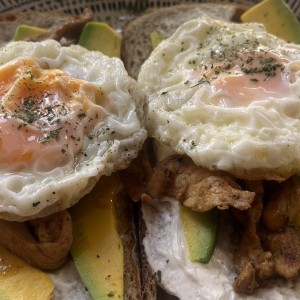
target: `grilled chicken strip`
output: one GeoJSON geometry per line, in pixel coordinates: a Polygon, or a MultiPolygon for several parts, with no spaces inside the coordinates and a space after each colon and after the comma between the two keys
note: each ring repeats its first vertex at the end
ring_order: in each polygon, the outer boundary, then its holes
{"type": "Polygon", "coordinates": [[[245,210],[249,208],[255,197],[255,193],[242,190],[232,177],[225,173],[220,171],[211,171],[195,165],[189,157],[174,155],[162,161],[154,168],[147,185],[146,192],[142,196],[142,201],[150,202],[163,196],[167,196],[175,198],[185,206],[190,208],[195,211],[202,212],[208,211],[215,207],[222,209],[228,209],[229,205],[241,210],[245,210]]]}
{"type": "Polygon", "coordinates": [[[252,294],[262,280],[272,277],[274,274],[274,263],[272,257],[272,253],[263,249],[260,238],[258,234],[258,229],[257,227],[260,220],[263,207],[263,188],[262,183],[258,181],[259,182],[254,182],[248,183],[247,188],[248,188],[256,193],[255,200],[251,208],[244,212],[235,211],[236,215],[241,223],[243,224],[244,229],[241,235],[239,243],[233,257],[234,268],[237,274],[238,275],[233,284],[234,290],[239,293],[245,293],[252,294]]]}
{"type": "Polygon", "coordinates": [[[262,215],[263,222],[267,229],[271,231],[282,231],[287,225],[290,221],[294,219],[295,215],[300,211],[300,182],[299,178],[295,176],[290,178],[284,182],[280,183],[273,182],[268,184],[266,188],[266,193],[267,197],[266,202],[262,215]]]}
{"type": "Polygon", "coordinates": [[[276,274],[289,280],[294,280],[298,276],[300,268],[300,236],[298,231],[295,227],[289,226],[282,232],[268,232],[262,239],[268,249],[272,252],[273,256],[274,264],[274,270],[276,274]]]}
{"type": "Polygon", "coordinates": [[[47,270],[51,270],[59,268],[64,262],[70,250],[73,238],[71,216],[66,210],[47,217],[26,222],[19,222],[0,220],[0,243],[7,248],[13,253],[21,257],[32,265],[47,270]]]}
{"type": "Polygon", "coordinates": [[[240,237],[239,243],[233,257],[234,267],[238,275],[234,282],[233,286],[236,292],[251,294],[265,280],[271,278],[280,277],[290,280],[294,280],[299,275],[300,269],[300,235],[299,228],[292,226],[291,221],[299,210],[299,182],[296,177],[288,179],[285,183],[268,183],[266,188],[262,185],[258,188],[259,182],[255,183],[247,182],[245,187],[256,192],[255,200],[251,208],[244,212],[234,210],[235,215],[243,227],[240,237]],[[252,184],[252,188],[248,185],[252,184]]]}

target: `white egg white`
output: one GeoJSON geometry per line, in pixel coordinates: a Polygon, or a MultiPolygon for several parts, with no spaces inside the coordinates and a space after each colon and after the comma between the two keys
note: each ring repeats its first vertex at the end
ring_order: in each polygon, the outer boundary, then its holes
{"type": "MultiPolygon", "coordinates": [[[[143,96],[135,81],[128,76],[121,61],[116,58],[110,58],[99,52],[91,52],[79,46],[61,47],[58,42],[51,40],[40,42],[13,42],[0,49],[0,71],[7,66],[23,59],[30,59],[36,62],[42,70],[56,69],[66,72],[70,77],[88,82],[95,90],[100,89],[106,100],[105,102],[92,104],[105,111],[106,116],[102,118],[85,134],[81,151],[62,165],[46,171],[42,170],[38,165],[19,171],[9,172],[0,169],[0,217],[14,220],[23,220],[50,214],[56,211],[67,208],[75,203],[85,194],[90,191],[96,181],[103,175],[108,175],[117,170],[126,167],[137,154],[146,137],[146,132],[143,126],[143,96]]],[[[37,161],[42,163],[46,150],[37,161]]],[[[52,159],[47,157],[50,164],[52,159]]]]}

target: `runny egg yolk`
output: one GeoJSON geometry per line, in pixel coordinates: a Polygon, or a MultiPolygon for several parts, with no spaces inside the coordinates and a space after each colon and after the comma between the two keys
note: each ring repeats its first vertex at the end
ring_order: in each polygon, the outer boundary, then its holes
{"type": "Polygon", "coordinates": [[[213,96],[210,98],[211,104],[223,107],[233,107],[246,106],[255,101],[270,99],[281,99],[290,94],[289,82],[287,73],[283,72],[284,66],[288,61],[284,58],[274,53],[266,52],[261,53],[252,51],[251,53],[245,53],[241,52],[236,54],[234,59],[226,60],[226,54],[222,62],[216,61],[211,61],[202,68],[194,73],[192,85],[205,84],[210,84],[213,96]]]}
{"type": "Polygon", "coordinates": [[[81,153],[84,140],[95,124],[105,117],[106,114],[98,102],[105,101],[100,89],[87,82],[73,78],[66,73],[55,69],[43,69],[34,61],[30,59],[22,59],[13,64],[1,68],[0,73],[0,166],[1,170],[9,172],[19,172],[38,171],[45,172],[72,162],[77,154],[81,153]]]}

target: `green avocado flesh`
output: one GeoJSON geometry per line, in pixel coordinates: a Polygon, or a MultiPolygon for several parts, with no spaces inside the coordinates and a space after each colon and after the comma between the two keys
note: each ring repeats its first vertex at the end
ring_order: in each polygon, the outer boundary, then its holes
{"type": "Polygon", "coordinates": [[[219,216],[218,212],[216,209],[203,213],[195,212],[188,208],[181,206],[180,211],[180,216],[184,234],[188,248],[190,260],[194,262],[208,263],[212,255],[213,255],[217,239],[219,216]]]}
{"type": "Polygon", "coordinates": [[[54,284],[53,283],[50,276],[30,265],[22,259],[16,256],[4,247],[0,246],[0,300],[16,300],[20,299],[41,300],[46,300],[53,299],[54,284]]]}
{"type": "MultiPolygon", "coordinates": [[[[120,57],[121,40],[121,36],[116,31],[106,24],[101,22],[88,22],[85,26],[80,36],[78,44],[92,51],[100,51],[106,55],[113,57],[120,57]]],[[[15,41],[19,41],[39,35],[46,33],[48,30],[42,28],[31,26],[25,25],[21,25],[17,27],[13,40],[15,41]]]]}
{"type": "Polygon", "coordinates": [[[90,50],[100,51],[106,55],[113,57],[120,57],[120,53],[121,37],[118,33],[105,23],[97,22],[88,22],[85,26],[80,36],[79,43],[82,46],[90,50]]]}
{"type": "Polygon", "coordinates": [[[156,48],[157,45],[165,39],[165,36],[164,35],[157,31],[154,31],[150,33],[150,37],[151,43],[153,49],[156,48]]]}
{"type": "Polygon", "coordinates": [[[19,41],[46,33],[48,32],[48,30],[41,28],[32,26],[24,25],[19,25],[16,30],[13,40],[15,41],[19,41]]]}
{"type": "Polygon", "coordinates": [[[296,16],[285,2],[284,0],[264,0],[251,8],[244,13],[241,17],[241,21],[245,23],[248,22],[255,22],[264,24],[268,32],[276,36],[289,42],[300,43],[300,24],[296,16]]]}
{"type": "Polygon", "coordinates": [[[82,280],[93,299],[123,299],[124,289],[124,255],[123,248],[120,237],[117,231],[117,222],[114,207],[114,201],[117,201],[116,196],[120,189],[120,184],[115,176],[102,177],[90,193],[80,200],[80,202],[71,208],[71,212],[73,223],[73,236],[74,238],[71,252],[74,262],[82,280]]]}

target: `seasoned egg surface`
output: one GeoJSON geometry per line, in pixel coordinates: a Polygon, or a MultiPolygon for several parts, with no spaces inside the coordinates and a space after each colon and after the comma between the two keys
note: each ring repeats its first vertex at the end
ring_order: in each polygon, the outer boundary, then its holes
{"type": "Polygon", "coordinates": [[[121,61],[116,58],[110,58],[99,52],[91,52],[79,46],[62,47],[55,41],[50,40],[39,43],[23,42],[11,43],[0,49],[0,215],[4,218],[20,220],[46,215],[71,206],[90,190],[101,175],[108,175],[117,170],[126,167],[137,154],[146,136],[142,123],[142,96],[135,81],[128,76],[121,61]]]}
{"type": "Polygon", "coordinates": [[[283,179],[300,170],[300,46],[289,44],[267,33],[262,25],[254,24],[235,24],[204,18],[199,18],[183,24],[171,37],[160,44],[141,68],[138,81],[148,95],[147,114],[147,125],[150,135],[173,148],[177,153],[189,155],[196,164],[212,169],[219,169],[227,171],[238,177],[249,179],[283,179]]]}

